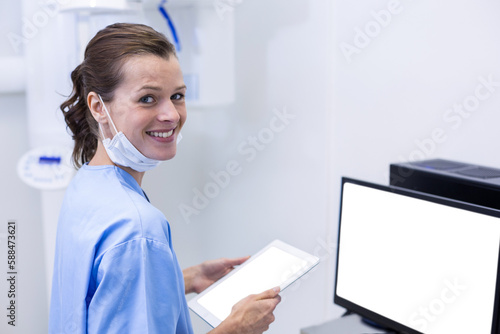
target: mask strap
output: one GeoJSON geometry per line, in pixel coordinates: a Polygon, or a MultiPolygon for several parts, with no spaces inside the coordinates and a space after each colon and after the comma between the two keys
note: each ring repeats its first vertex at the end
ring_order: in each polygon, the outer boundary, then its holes
{"type": "Polygon", "coordinates": [[[104,134],[100,123],[98,123],[100,131],[102,136],[102,140],[104,141],[106,139],[104,134]]]}
{"type": "MultiPolygon", "coordinates": [[[[115,131],[115,134],[119,133],[118,132],[116,126],[115,127],[114,123],[111,118],[107,108],[106,107],[99,93],[98,96],[100,100],[109,119],[115,131]]],[[[101,127],[100,122],[99,125],[99,126],[104,139],[104,134],[101,127]]]]}

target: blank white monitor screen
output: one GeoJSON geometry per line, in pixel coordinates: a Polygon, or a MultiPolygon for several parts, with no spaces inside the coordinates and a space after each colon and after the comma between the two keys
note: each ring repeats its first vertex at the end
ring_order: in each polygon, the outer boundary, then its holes
{"type": "Polygon", "coordinates": [[[430,334],[491,334],[494,316],[500,241],[500,218],[490,215],[392,192],[388,187],[374,187],[360,181],[344,179],[343,184],[335,298],[336,304],[353,306],[355,310],[367,311],[368,318],[373,312],[377,319],[389,319],[411,332],[430,334]]]}

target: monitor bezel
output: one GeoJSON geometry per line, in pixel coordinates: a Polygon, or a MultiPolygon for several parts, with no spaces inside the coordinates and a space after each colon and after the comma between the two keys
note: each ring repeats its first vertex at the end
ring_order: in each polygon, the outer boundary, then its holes
{"type": "MultiPolygon", "coordinates": [[[[338,227],[337,245],[336,268],[334,286],[334,303],[344,308],[378,324],[383,327],[400,333],[417,334],[425,334],[363,307],[344,298],[337,295],[337,285],[341,229],[344,188],[345,183],[350,183],[392,193],[432,202],[453,207],[500,218],[500,210],[494,209],[443,197],[399,187],[382,185],[347,177],[341,177],[341,188],[338,227]]],[[[500,321],[499,317],[500,305],[500,239],[499,241],[499,262],[497,265],[497,276],[494,301],[492,325],[491,334],[500,334],[500,321]]]]}

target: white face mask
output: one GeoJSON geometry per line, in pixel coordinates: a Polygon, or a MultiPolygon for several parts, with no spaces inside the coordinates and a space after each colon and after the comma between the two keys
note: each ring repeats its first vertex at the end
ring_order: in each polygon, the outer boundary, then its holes
{"type": "Polygon", "coordinates": [[[145,172],[157,166],[162,161],[159,160],[148,158],[138,151],[122,132],[118,132],[100,95],[98,95],[106,113],[116,133],[112,139],[105,137],[100,124],[99,127],[103,138],[102,142],[107,153],[112,162],[120,166],[129,167],[134,170],[140,172],[145,172]]]}

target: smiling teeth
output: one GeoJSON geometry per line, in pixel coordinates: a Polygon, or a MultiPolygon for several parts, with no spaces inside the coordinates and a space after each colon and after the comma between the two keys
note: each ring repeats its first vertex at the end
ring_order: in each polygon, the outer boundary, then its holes
{"type": "Polygon", "coordinates": [[[172,135],[174,130],[171,130],[167,132],[148,132],[148,134],[154,137],[166,138],[172,135]]]}

